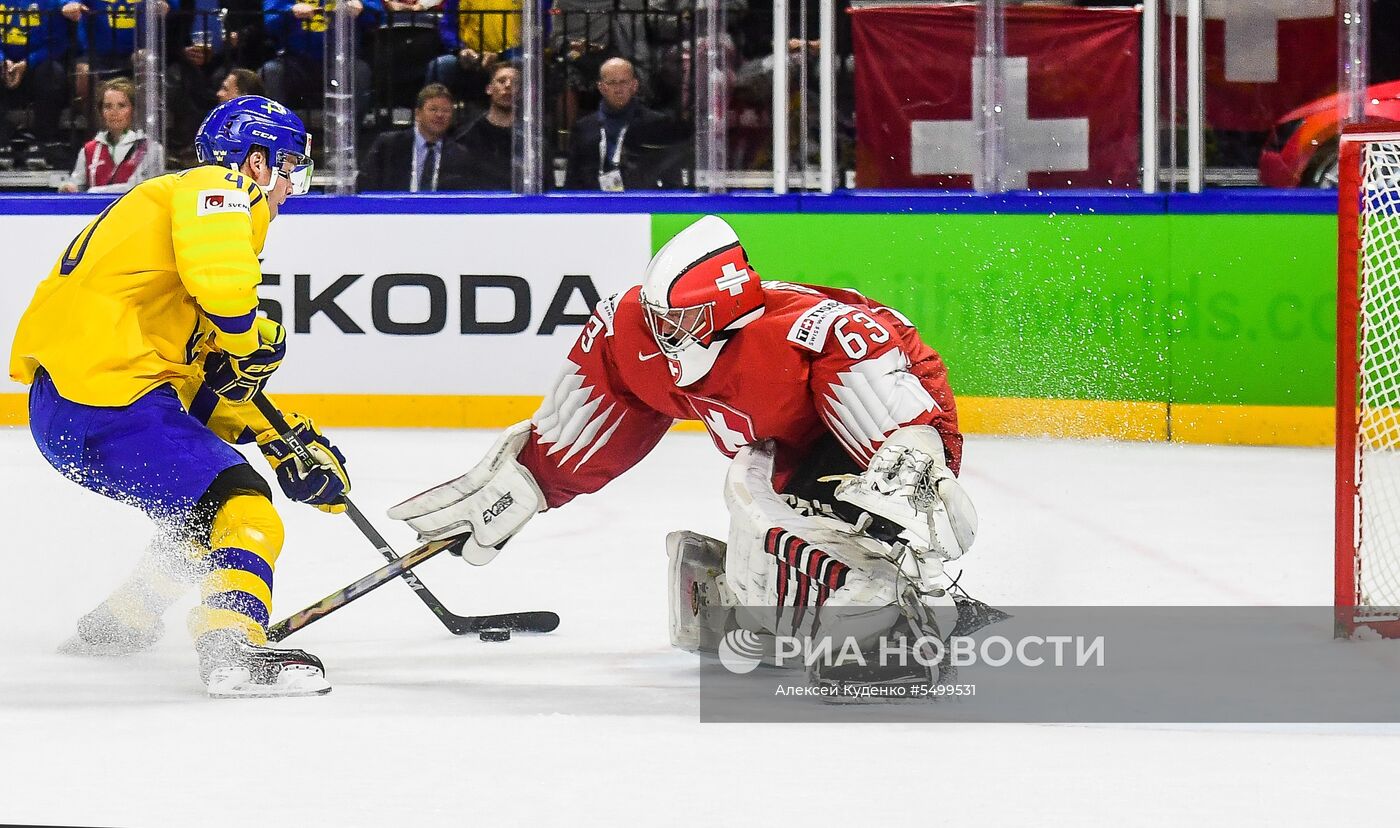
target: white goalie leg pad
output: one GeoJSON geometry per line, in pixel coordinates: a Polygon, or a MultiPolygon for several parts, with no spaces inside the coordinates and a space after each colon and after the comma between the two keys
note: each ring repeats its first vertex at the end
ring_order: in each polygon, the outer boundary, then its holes
{"type": "Polygon", "coordinates": [[[669,563],[670,599],[670,637],[673,646],[685,651],[714,653],[727,629],[731,611],[736,601],[725,580],[725,543],[689,530],[669,533],[666,540],[669,563]]]}
{"type": "Polygon", "coordinates": [[[418,534],[421,541],[441,539],[471,532],[472,561],[482,563],[495,555],[486,551],[502,543],[521,529],[529,519],[545,507],[545,499],[532,475],[518,461],[517,457],[528,437],[531,425],[528,420],[509,427],[497,440],[484,458],[465,475],[437,486],[404,501],[388,510],[389,518],[407,522],[418,534]]]}
{"type": "Polygon", "coordinates": [[[958,559],[969,550],[975,539],[978,526],[977,514],[970,498],[947,465],[942,439],[935,428],[928,426],[906,426],[895,431],[876,453],[865,471],[858,475],[846,476],[835,490],[835,497],[904,527],[906,539],[920,552],[930,552],[944,560],[958,559]]]}
{"type": "Polygon", "coordinates": [[[839,630],[824,625],[822,634],[857,638],[862,644],[875,640],[899,621],[900,568],[896,552],[887,545],[836,519],[798,514],[774,492],[772,485],[773,459],[771,443],[743,448],[731,463],[725,485],[725,500],[732,519],[725,561],[726,581],[738,604],[749,609],[739,610],[740,623],[783,635],[812,633],[821,616],[820,607],[842,607],[839,630]],[[851,610],[868,606],[869,613],[851,610]]]}

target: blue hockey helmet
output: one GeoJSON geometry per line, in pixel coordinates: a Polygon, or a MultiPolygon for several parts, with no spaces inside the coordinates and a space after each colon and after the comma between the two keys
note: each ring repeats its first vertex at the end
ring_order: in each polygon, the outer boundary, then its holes
{"type": "Polygon", "coordinates": [[[295,165],[289,177],[293,194],[302,194],[309,190],[312,175],[311,146],[310,136],[300,118],[284,105],[262,96],[249,95],[238,97],[219,105],[210,112],[198,130],[195,141],[196,156],[200,162],[235,167],[241,166],[254,146],[268,150],[270,162],[279,175],[284,163],[289,160],[295,165]]]}

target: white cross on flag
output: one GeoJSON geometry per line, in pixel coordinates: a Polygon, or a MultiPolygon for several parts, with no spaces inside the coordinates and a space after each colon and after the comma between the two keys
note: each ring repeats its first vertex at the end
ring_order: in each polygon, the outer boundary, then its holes
{"type": "MultiPolygon", "coordinates": [[[[1071,187],[1138,187],[1140,180],[1140,12],[1130,9],[1009,6],[1006,10],[1007,57],[1002,64],[1006,166],[1001,175],[1009,189],[1071,187]]],[[[981,151],[972,110],[981,93],[975,85],[981,60],[974,57],[975,9],[971,6],[857,6],[852,13],[856,62],[857,180],[860,187],[913,188],[969,188],[981,151]]]]}
{"type": "MultiPolygon", "coordinates": [[[[1028,58],[1003,59],[1003,76],[1005,80],[1004,117],[1007,167],[1003,179],[1008,189],[1027,189],[1030,171],[1088,171],[1089,118],[1052,119],[1031,119],[1028,113],[1028,58]]],[[[914,175],[934,175],[972,173],[980,151],[973,120],[915,120],[911,126],[911,168],[914,175]]],[[[981,98],[981,58],[973,58],[973,98],[981,98]]]]}
{"type": "MultiPolygon", "coordinates": [[[[1289,110],[1335,91],[1337,79],[1337,50],[1338,28],[1336,0],[1203,0],[1206,119],[1208,127],[1233,131],[1264,131],[1289,110]]],[[[1176,12],[1177,38],[1183,44],[1186,32],[1185,3],[1179,3],[1176,12]]],[[[1186,66],[1184,48],[1176,63],[1177,77],[1185,78],[1186,66]]],[[[1170,4],[1163,4],[1162,20],[1169,21],[1170,4]]],[[[1172,31],[1164,26],[1164,38],[1172,31]]]]}

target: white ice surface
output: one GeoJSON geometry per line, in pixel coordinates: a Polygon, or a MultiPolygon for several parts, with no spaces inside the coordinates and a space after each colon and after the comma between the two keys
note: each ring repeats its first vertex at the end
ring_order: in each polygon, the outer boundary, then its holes
{"type": "MultiPolygon", "coordinates": [[[[0,582],[0,823],[131,826],[783,825],[1329,825],[1343,813],[1389,821],[1399,806],[1385,777],[1400,734],[1393,726],[703,725],[698,722],[696,660],[667,646],[664,535],[680,527],[724,537],[726,522],[719,492],[725,462],[703,435],[671,434],[651,457],[603,492],[540,517],[487,568],[436,559],[418,571],[443,601],[461,614],[551,608],[564,618],[557,633],[499,644],[449,637],[407,588],[395,583],[289,640],[322,656],[336,690],[325,698],[214,702],[203,697],[182,623],[189,599],[166,616],[171,632],[152,652],[120,660],[74,660],[53,653],[75,621],[118,583],[143,549],[148,529],[140,514],[83,491],[47,468],[23,429],[0,429],[0,521],[6,528],[4,578],[0,582]]],[[[1328,604],[1331,590],[1331,454],[1323,450],[1200,447],[972,438],[963,477],[980,510],[983,529],[962,583],[991,604],[1328,604]]],[[[402,552],[413,544],[405,531],[381,516],[384,506],[468,467],[491,441],[488,432],[338,431],[334,436],[350,457],[356,500],[402,552]]],[[[275,588],[278,618],[382,564],[349,521],[278,501],[289,528],[275,588]]]]}

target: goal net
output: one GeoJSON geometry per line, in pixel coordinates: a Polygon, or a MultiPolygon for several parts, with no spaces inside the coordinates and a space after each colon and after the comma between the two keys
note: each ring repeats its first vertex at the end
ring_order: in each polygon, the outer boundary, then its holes
{"type": "Polygon", "coordinates": [[[1350,636],[1365,628],[1389,637],[1400,637],[1400,133],[1347,135],[1342,138],[1339,154],[1339,206],[1336,571],[1335,599],[1337,635],[1350,636]]]}

